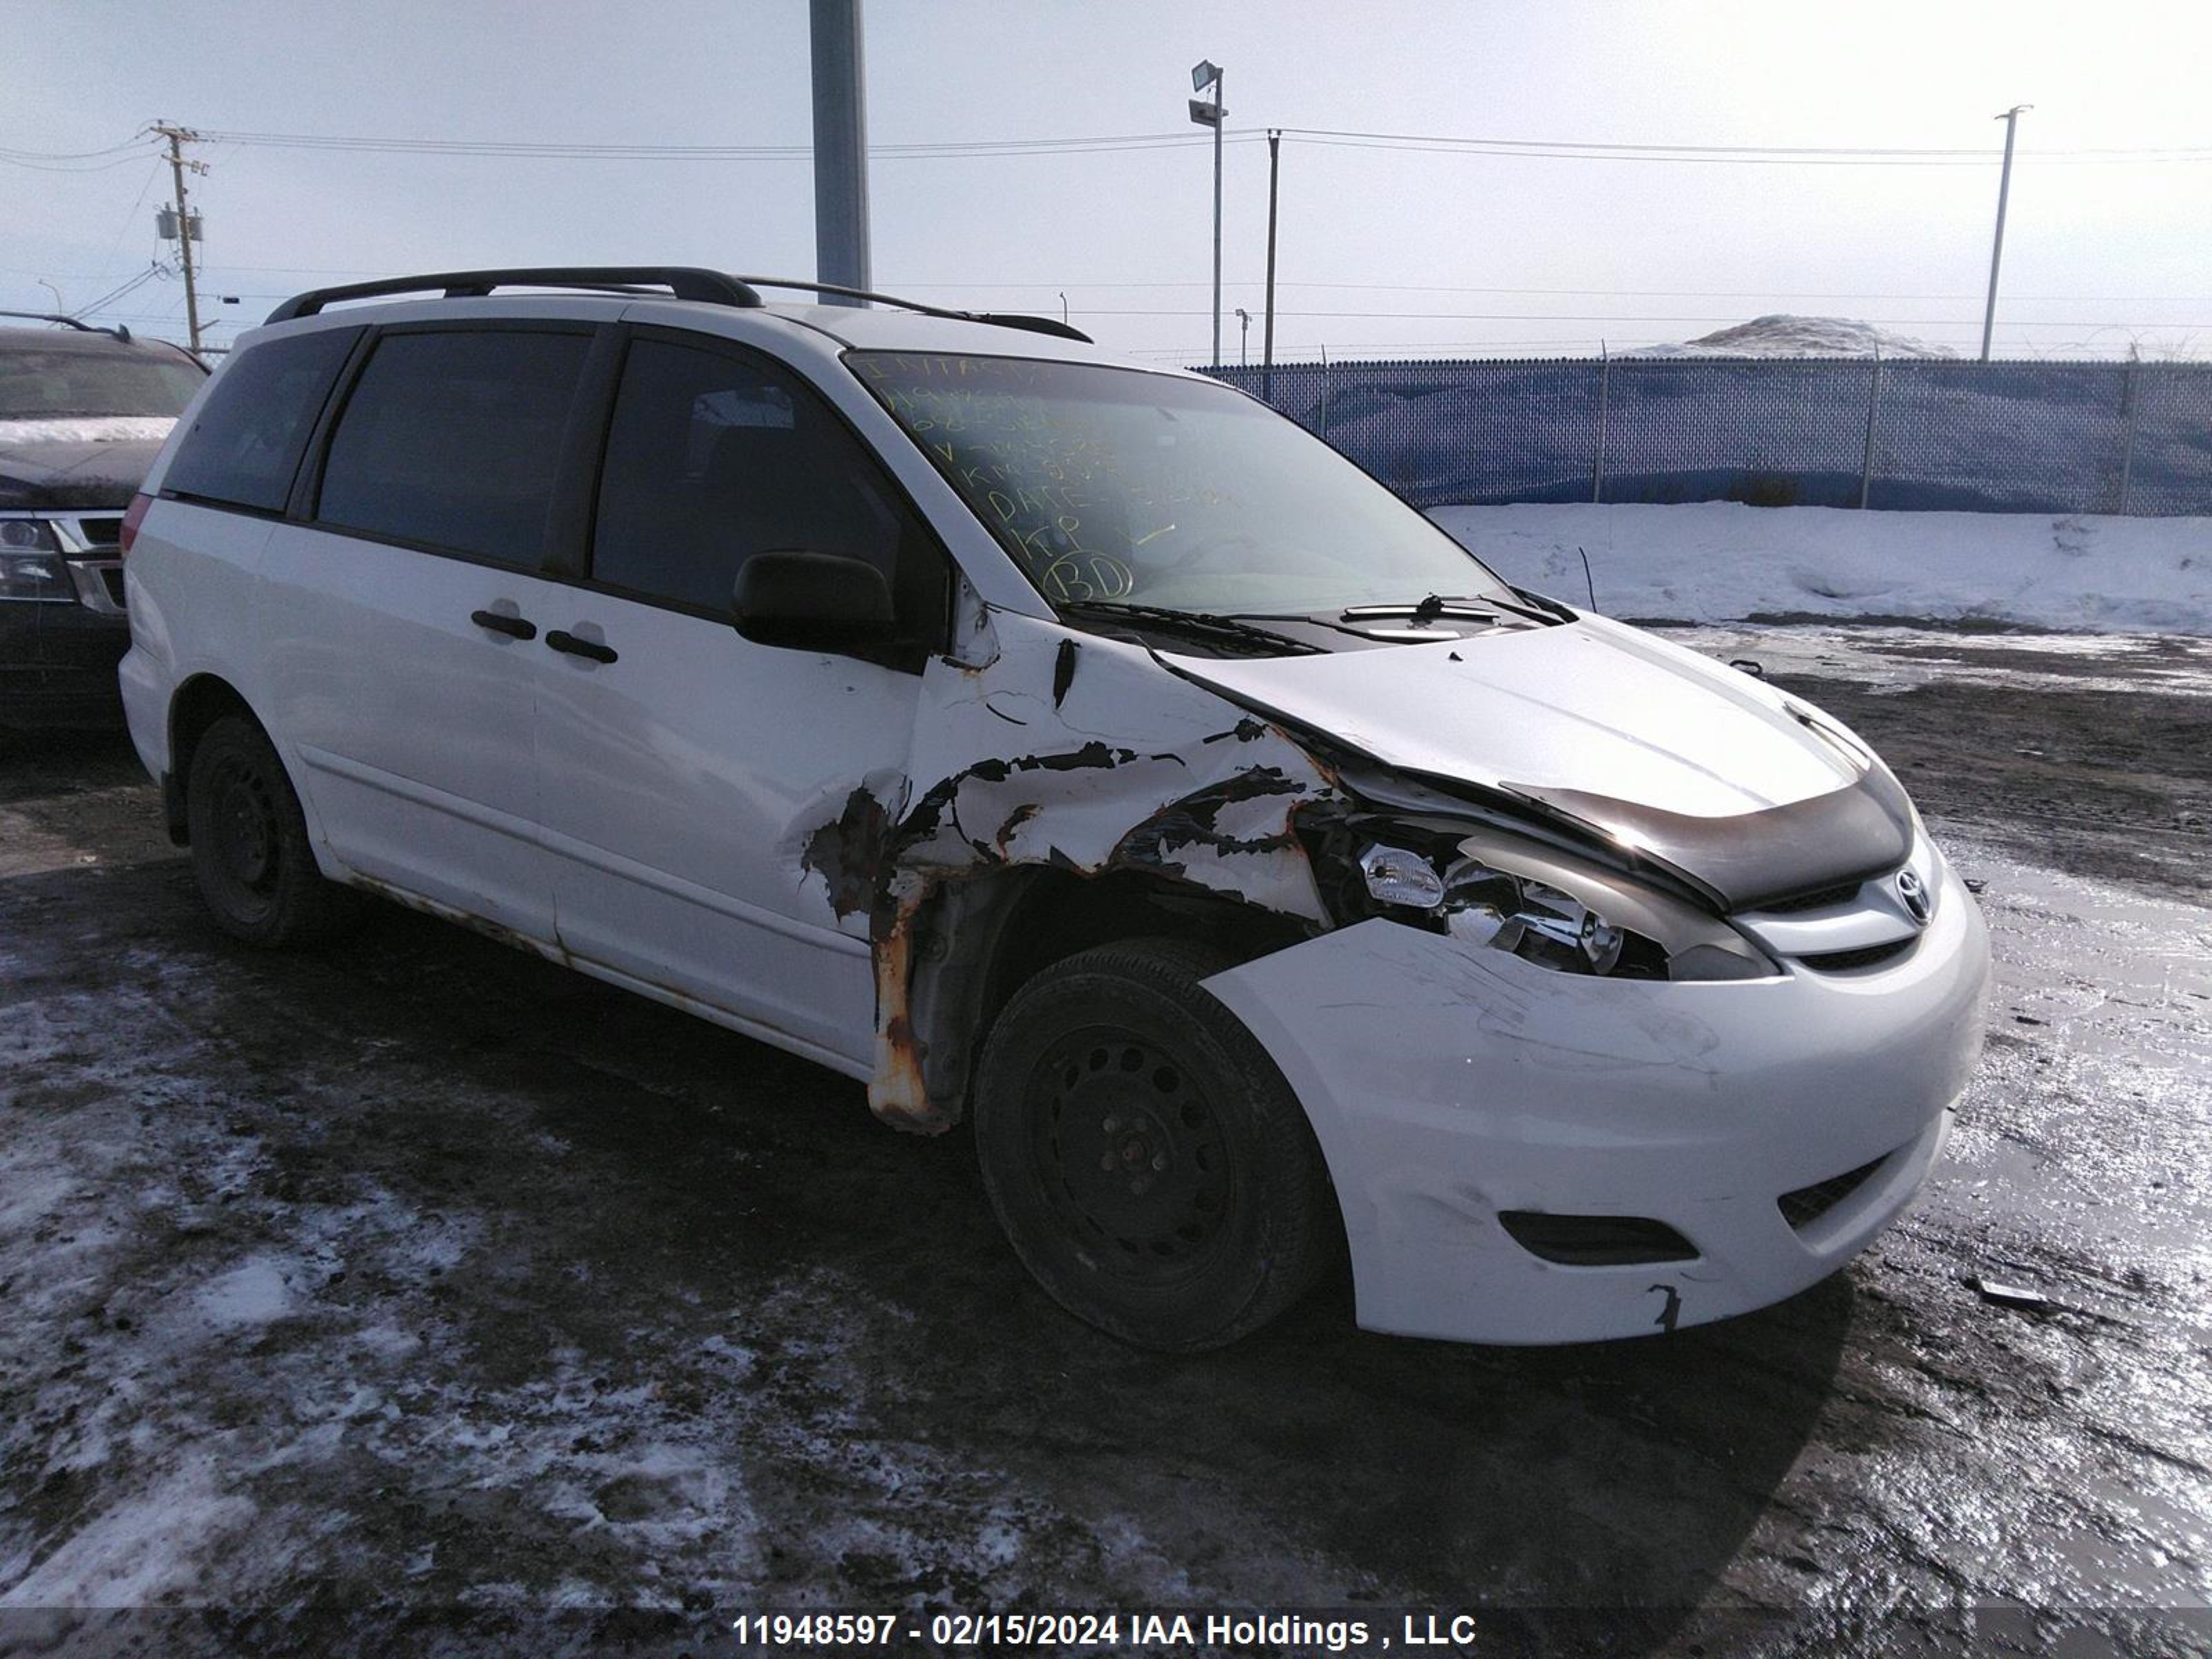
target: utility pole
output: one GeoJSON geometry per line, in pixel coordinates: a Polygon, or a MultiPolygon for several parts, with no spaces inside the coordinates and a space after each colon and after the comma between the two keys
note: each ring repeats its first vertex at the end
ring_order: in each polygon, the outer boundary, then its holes
{"type": "Polygon", "coordinates": [[[1272,371],[1275,312],[1276,236],[1280,130],[1270,130],[1268,135],[1270,172],[1265,309],[1265,325],[1263,333],[1263,401],[1272,404],[1272,371]]]}
{"type": "MultiPolygon", "coordinates": [[[[871,288],[868,218],[864,65],[859,0],[811,0],[811,27],[817,281],[858,289],[871,288]]],[[[865,307],[866,301],[826,294],[823,302],[865,307]]]]}
{"type": "Polygon", "coordinates": [[[1193,122],[1212,126],[1213,133],[1212,368],[1221,368],[1222,278],[1223,130],[1225,124],[1224,70],[1209,60],[1202,60],[1191,70],[1194,91],[1203,91],[1211,85],[1212,95],[1210,104],[1193,100],[1188,106],[1193,122]]]}
{"type": "Polygon", "coordinates": [[[2033,105],[2018,105],[1993,118],[2002,120],[2007,125],[1997,211],[1980,358],[1984,363],[1990,360],[2008,195],[2009,179],[2013,164],[2017,116],[2033,105]]]}
{"type": "Polygon", "coordinates": [[[185,161],[182,151],[183,143],[198,137],[190,130],[166,124],[155,124],[150,131],[167,140],[173,184],[175,216],[187,311],[190,348],[198,353],[203,342],[197,295],[197,274],[192,245],[195,239],[195,222],[188,209],[185,176],[187,171],[204,173],[204,163],[185,161]]]}

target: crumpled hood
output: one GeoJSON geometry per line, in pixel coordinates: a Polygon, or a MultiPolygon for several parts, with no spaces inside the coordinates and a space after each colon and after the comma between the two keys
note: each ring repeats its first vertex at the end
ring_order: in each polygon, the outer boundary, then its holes
{"type": "Polygon", "coordinates": [[[0,419],[0,507],[54,510],[124,507],[151,466],[175,421],[168,416],[80,416],[32,419],[0,419]]]}
{"type": "Polygon", "coordinates": [[[1855,781],[1856,768],[1788,712],[1774,690],[1707,659],[1618,624],[1587,617],[1576,623],[1419,645],[1267,659],[1171,659],[1176,670],[1243,703],[1332,736],[1389,765],[1484,787],[1585,792],[1692,817],[1735,816],[1826,793],[1855,781]]]}
{"type": "Polygon", "coordinates": [[[1176,671],[1257,712],[1332,738],[1393,769],[1508,793],[1584,826],[1692,879],[1726,908],[1742,908],[1897,866],[1911,848],[1911,807],[1885,768],[1867,767],[1804,722],[1775,690],[1689,651],[1605,619],[1587,617],[1571,624],[1395,647],[1267,659],[1168,659],[1176,671]]]}

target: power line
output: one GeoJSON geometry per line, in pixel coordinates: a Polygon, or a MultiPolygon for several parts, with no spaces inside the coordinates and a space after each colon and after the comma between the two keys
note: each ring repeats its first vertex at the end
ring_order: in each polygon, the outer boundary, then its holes
{"type": "Polygon", "coordinates": [[[82,164],[52,163],[0,152],[0,163],[34,170],[71,174],[87,174],[137,164],[143,152],[123,155],[105,162],[82,164]]]}
{"type": "MultiPolygon", "coordinates": [[[[1601,299],[1741,299],[1760,301],[1979,301],[1980,294],[1904,291],[1867,292],[1778,289],[1726,290],[1696,289],[1634,289],[1607,288],[1532,287],[1341,282],[1281,281],[1279,288],[1359,293],[1428,293],[1601,299]]],[[[994,277],[961,282],[889,281],[887,289],[898,292],[1084,292],[1210,289],[1208,280],[1073,282],[1065,277],[1038,281],[1009,281],[994,277]]],[[[2212,295],[2024,294],[2009,296],[2014,303],[2168,305],[2212,304],[2212,295]]],[[[210,263],[202,265],[203,274],[333,276],[367,278],[389,275],[387,270],[360,268],[286,267],[210,263]]],[[[22,267],[0,267],[0,274],[54,277],[65,281],[105,280],[112,271],[66,272],[22,267]]],[[[298,290],[286,289],[274,291],[239,291],[239,298],[282,300],[298,290]]],[[[1260,280],[1225,279],[1224,289],[1259,289],[1260,280]]]]}
{"type": "MultiPolygon", "coordinates": [[[[1738,323],[1747,320],[1735,313],[1677,314],[1534,313],[1505,313],[1428,311],[1325,310],[1284,310],[1278,314],[1285,317],[1384,320],[1468,320],[1551,323],[1567,321],[1601,323],[1738,323]]],[[[2020,320],[2018,326],[2109,328],[2212,328],[2212,324],[2177,319],[2067,319],[2020,320]]],[[[1190,308],[1140,308],[1082,307],[1085,316],[1188,317],[1211,313],[1190,308]]],[[[1969,318],[1876,318],[1860,319],[1885,326],[1976,326],[1969,318]]]]}
{"type": "MultiPolygon", "coordinates": [[[[641,161],[806,161],[813,155],[811,144],[617,144],[577,141],[429,138],[205,131],[200,135],[207,140],[250,147],[378,153],[491,156],[521,159],[641,161]]],[[[871,157],[916,159],[977,158],[1006,155],[1054,155],[1188,148],[1211,143],[1210,137],[1171,132],[991,140],[933,141],[870,145],[871,157]]],[[[1243,137],[1255,142],[1261,136],[1256,131],[1243,137]]]]}
{"type": "MultiPolygon", "coordinates": [[[[1851,146],[1725,145],[1691,143],[1512,138],[1280,127],[1278,131],[1316,138],[1551,151],[1728,156],[1734,155],[1881,158],[1967,158],[1985,162],[2001,158],[2002,149],[1851,146]]],[[[2057,149],[2035,152],[2040,158],[2103,156],[2130,158],[2212,158],[2212,148],[2197,144],[2143,147],[2057,149]]]]}
{"type": "MultiPolygon", "coordinates": [[[[1323,147],[1388,149],[1537,158],[1776,166],[1982,166],[1997,158],[1996,149],[1932,147],[1721,144],[1524,137],[1286,127],[1276,130],[1323,147]]],[[[207,130],[202,138],[241,147],[574,161],[805,161],[812,155],[811,145],[784,143],[694,144],[486,139],[207,130]]],[[[871,145],[870,155],[887,159],[978,159],[1006,155],[1090,154],[1186,149],[1212,143],[1212,135],[1171,131],[997,139],[937,140],[871,145]]],[[[2032,152],[2038,161],[2126,163],[2212,161],[2212,146],[2170,145],[2051,149],[2032,152]]],[[[0,147],[0,162],[52,171],[89,172],[131,163],[143,135],[97,151],[51,152],[0,147]]],[[[1224,133],[1226,142],[1257,143],[1261,130],[1224,133]]]]}
{"type": "MultiPolygon", "coordinates": [[[[1979,301],[1982,295],[1917,292],[1854,293],[1839,291],[1640,289],[1280,281],[1278,288],[1359,292],[1405,292],[1601,298],[1710,298],[1714,299],[1979,301]]],[[[1145,289],[1207,289],[1206,281],[1072,283],[1063,278],[1048,282],[1012,282],[994,279],[962,283],[896,283],[898,290],[1089,291],[1145,289]]],[[[2154,304],[2212,303],[2212,295],[2023,295],[2010,296],[2015,301],[2044,302],[2154,304]]],[[[1226,287],[1259,289],[1261,279],[1229,279],[1226,287]]]]}
{"type": "Polygon", "coordinates": [[[143,131],[125,141],[97,150],[80,152],[48,152],[26,149],[15,147],[0,146],[0,156],[58,162],[99,158],[140,147],[144,136],[143,131]]]}

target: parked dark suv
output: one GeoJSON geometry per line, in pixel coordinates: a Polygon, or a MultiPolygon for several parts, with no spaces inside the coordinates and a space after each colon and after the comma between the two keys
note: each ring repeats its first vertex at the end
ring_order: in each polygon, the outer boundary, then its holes
{"type": "Polygon", "coordinates": [[[116,665],[129,646],[118,544],[124,515],[137,484],[207,372],[197,360],[177,347],[55,318],[58,327],[0,329],[0,727],[121,725],[116,665]]]}

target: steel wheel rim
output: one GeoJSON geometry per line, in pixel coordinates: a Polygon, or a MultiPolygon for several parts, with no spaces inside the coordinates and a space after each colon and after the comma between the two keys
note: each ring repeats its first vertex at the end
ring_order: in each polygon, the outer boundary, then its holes
{"type": "Polygon", "coordinates": [[[239,758],[225,757],[217,766],[210,781],[210,823],[216,866],[228,884],[242,896],[265,902],[274,891],[278,874],[279,854],[278,821],[275,795],[258,769],[239,758]]]}
{"type": "Polygon", "coordinates": [[[1031,1073],[1030,1096],[1033,1168],[1055,1228],[1103,1273],[1146,1288],[1180,1284],[1206,1271],[1225,1243],[1237,1185],[1233,1157],[1218,1115],[1182,1060],[1162,1044],[1122,1028],[1096,1025],[1064,1035],[1046,1048],[1031,1073]]]}

